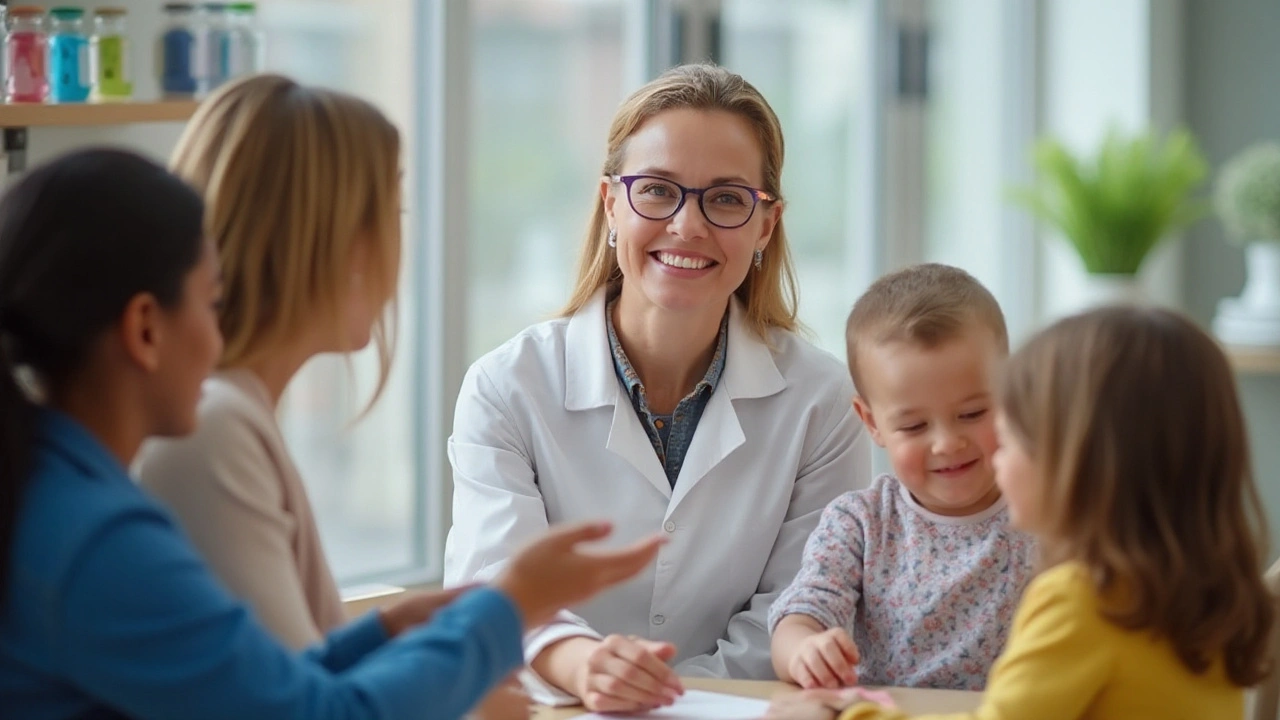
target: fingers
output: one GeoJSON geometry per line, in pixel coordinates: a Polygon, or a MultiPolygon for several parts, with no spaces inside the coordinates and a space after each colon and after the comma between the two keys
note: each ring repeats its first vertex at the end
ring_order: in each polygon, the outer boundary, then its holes
{"type": "Polygon", "coordinates": [[[819,688],[838,688],[843,684],[836,669],[829,666],[820,652],[816,650],[806,654],[804,659],[805,665],[816,682],[812,687],[819,688]]]}
{"type": "Polygon", "coordinates": [[[542,624],[556,609],[572,606],[638,573],[653,560],[664,539],[657,536],[647,538],[620,549],[596,552],[579,551],[578,544],[607,537],[613,529],[609,523],[596,522],[562,526],[553,529],[541,539],[518,553],[495,580],[494,585],[505,592],[516,605],[526,626],[542,624]]]}
{"type": "Polygon", "coordinates": [[[613,653],[654,679],[659,685],[671,690],[678,694],[682,694],[684,690],[683,686],[674,670],[665,663],[675,657],[676,647],[669,643],[632,639],[619,643],[613,653]]]}
{"type": "Polygon", "coordinates": [[[797,659],[793,661],[789,670],[792,680],[800,687],[804,689],[814,688],[818,686],[817,681],[804,665],[802,662],[797,659]]]}
{"type": "Polygon", "coordinates": [[[617,550],[600,553],[594,558],[605,563],[601,579],[611,584],[633,576],[651,563],[666,540],[664,536],[654,535],[617,550]]]}
{"type": "Polygon", "coordinates": [[[855,680],[853,668],[846,654],[846,649],[833,638],[828,641],[818,643],[816,649],[818,655],[838,681],[837,686],[852,685],[855,680]]]}
{"type": "Polygon", "coordinates": [[[836,716],[836,711],[820,700],[810,697],[810,693],[819,691],[804,691],[804,692],[776,697],[771,703],[764,716],[764,720],[830,720],[836,716]]]}
{"type": "Polygon", "coordinates": [[[826,689],[820,689],[807,691],[802,695],[807,699],[821,704],[833,710],[842,710],[861,699],[855,690],[845,688],[836,690],[826,689]]]}
{"type": "Polygon", "coordinates": [[[588,660],[588,673],[583,701],[588,708],[595,711],[607,712],[647,710],[670,705],[684,691],[674,673],[657,655],[672,655],[675,648],[665,643],[656,643],[618,636],[611,636],[604,641],[588,660]]]}
{"type": "Polygon", "coordinates": [[[841,629],[834,632],[832,636],[835,641],[850,664],[857,664],[860,660],[860,653],[856,645],[848,633],[841,629]]]}
{"type": "Polygon", "coordinates": [[[836,668],[829,666],[817,647],[807,647],[796,656],[795,664],[800,665],[790,673],[802,688],[837,688],[844,685],[836,668]]]}
{"type": "Polygon", "coordinates": [[[604,658],[589,678],[588,690],[624,702],[630,707],[653,708],[672,704],[677,696],[676,692],[656,678],[616,655],[604,658]]]}
{"type": "Polygon", "coordinates": [[[820,688],[824,686],[824,679],[802,658],[798,656],[793,662],[791,670],[791,675],[797,685],[804,689],[820,688]]]}
{"type": "MultiPolygon", "coordinates": [[[[670,643],[630,638],[636,641],[656,657],[664,662],[669,662],[675,657],[677,650],[676,646],[670,643]]],[[[677,677],[674,672],[672,671],[673,677],[677,677]]]]}
{"type": "Polygon", "coordinates": [[[602,713],[617,712],[648,712],[661,706],[655,703],[651,704],[641,703],[628,699],[607,694],[605,692],[591,690],[581,698],[585,710],[602,713]]]}
{"type": "Polygon", "coordinates": [[[462,595],[478,587],[480,583],[469,583],[438,591],[432,592],[428,594],[433,601],[436,607],[442,607],[451,603],[462,595]]]}
{"type": "Polygon", "coordinates": [[[599,540],[609,536],[612,531],[612,523],[603,522],[587,522],[561,525],[553,527],[538,543],[556,551],[565,552],[581,543],[599,540]]]}

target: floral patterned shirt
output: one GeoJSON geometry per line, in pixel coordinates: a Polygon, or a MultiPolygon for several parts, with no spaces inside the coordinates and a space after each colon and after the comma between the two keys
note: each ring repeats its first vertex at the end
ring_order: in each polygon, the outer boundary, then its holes
{"type": "Polygon", "coordinates": [[[827,508],[806,545],[802,567],[794,581],[773,604],[769,620],[770,632],[786,614],[809,615],[827,628],[842,627],[849,631],[860,651],[859,684],[973,690],[982,690],[991,666],[1002,651],[1022,592],[1034,574],[1035,544],[1031,536],[1011,528],[1004,498],[979,514],[963,517],[944,517],[924,509],[894,477],[880,476],[870,488],[837,497],[827,508]]]}

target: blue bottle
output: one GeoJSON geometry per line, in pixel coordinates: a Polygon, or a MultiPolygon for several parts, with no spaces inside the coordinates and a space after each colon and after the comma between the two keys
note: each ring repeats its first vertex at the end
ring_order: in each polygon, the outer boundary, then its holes
{"type": "Polygon", "coordinates": [[[159,60],[159,77],[162,93],[169,98],[190,98],[196,95],[204,58],[198,53],[197,30],[193,5],[186,3],[170,3],[165,5],[166,27],[161,36],[157,56],[159,60]]]}
{"type": "Polygon", "coordinates": [[[84,9],[75,7],[55,7],[49,11],[50,25],[48,40],[49,62],[49,99],[56,103],[83,103],[88,99],[91,88],[91,78],[88,59],[89,42],[83,19],[84,9]]]}

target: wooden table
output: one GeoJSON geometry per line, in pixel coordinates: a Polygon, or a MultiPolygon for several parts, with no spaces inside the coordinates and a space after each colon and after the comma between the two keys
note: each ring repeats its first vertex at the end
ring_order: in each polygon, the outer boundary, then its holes
{"type": "MultiPolygon", "coordinates": [[[[896,688],[888,688],[889,692],[901,709],[909,714],[963,712],[977,709],[982,693],[964,691],[896,688]]],[[[697,679],[684,679],[686,688],[750,697],[767,699],[781,693],[795,692],[797,687],[778,682],[735,680],[697,679]]],[[[541,708],[534,713],[533,720],[564,720],[584,713],[581,707],[567,708],[541,708]]]]}

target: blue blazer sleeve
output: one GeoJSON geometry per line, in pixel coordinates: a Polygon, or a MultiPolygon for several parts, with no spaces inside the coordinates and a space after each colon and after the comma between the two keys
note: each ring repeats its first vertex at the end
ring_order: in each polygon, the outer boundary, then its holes
{"type": "Polygon", "coordinates": [[[371,611],[359,619],[344,626],[336,628],[321,641],[304,652],[305,658],[322,666],[333,673],[340,673],[358,662],[364,657],[387,642],[388,637],[376,611],[371,611]]]}
{"type": "Polygon", "coordinates": [[[283,648],[217,582],[168,519],[159,511],[135,508],[115,515],[93,531],[63,575],[62,589],[47,606],[47,640],[68,682],[127,716],[143,720],[166,718],[260,720],[272,719],[405,718],[453,719],[461,717],[496,683],[522,663],[521,621],[509,599],[496,591],[484,588],[467,594],[426,624],[388,642],[374,614],[335,632],[324,643],[298,656],[283,648]]]}

